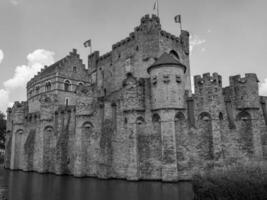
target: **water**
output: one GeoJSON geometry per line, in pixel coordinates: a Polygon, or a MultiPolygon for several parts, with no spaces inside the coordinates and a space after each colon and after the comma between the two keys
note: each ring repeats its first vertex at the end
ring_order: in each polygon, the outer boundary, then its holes
{"type": "Polygon", "coordinates": [[[151,200],[192,200],[193,198],[192,186],[190,182],[172,183],[151,182],[147,181],[135,182],[129,182],[122,180],[101,180],[93,178],[77,178],[69,176],[58,176],[50,174],[27,173],[20,171],[12,171],[0,169],[0,199],[17,200],[151,200]]]}

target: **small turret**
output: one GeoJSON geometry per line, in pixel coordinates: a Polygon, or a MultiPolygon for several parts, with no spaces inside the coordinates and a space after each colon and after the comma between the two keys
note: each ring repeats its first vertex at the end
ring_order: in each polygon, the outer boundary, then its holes
{"type": "Polygon", "coordinates": [[[240,75],[232,76],[230,78],[230,86],[232,90],[233,98],[237,107],[237,108],[241,109],[246,108],[258,108],[260,107],[259,100],[259,91],[258,82],[259,82],[257,77],[256,74],[250,73],[249,74],[245,74],[245,77],[241,77],[240,75]]]}
{"type": "Polygon", "coordinates": [[[25,119],[25,115],[27,110],[27,102],[20,102],[16,101],[14,104],[12,109],[13,119],[14,124],[23,124],[25,119]]]}
{"type": "Polygon", "coordinates": [[[184,101],[185,91],[185,84],[184,75],[186,71],[186,66],[181,63],[172,56],[170,54],[164,53],[154,64],[147,69],[147,70],[150,75],[151,82],[152,100],[152,109],[173,108],[184,108],[184,104],[185,100],[184,101]]]}

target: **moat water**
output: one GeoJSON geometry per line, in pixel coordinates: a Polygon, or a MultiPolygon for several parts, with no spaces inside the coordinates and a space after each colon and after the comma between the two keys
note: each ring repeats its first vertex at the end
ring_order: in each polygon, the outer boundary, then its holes
{"type": "Polygon", "coordinates": [[[169,183],[153,182],[147,181],[133,182],[129,182],[122,180],[101,180],[93,178],[77,178],[69,176],[58,176],[50,174],[42,174],[27,172],[6,170],[1,168],[0,171],[0,199],[3,200],[75,200],[150,200],[193,200],[193,194],[191,182],[169,183]]]}

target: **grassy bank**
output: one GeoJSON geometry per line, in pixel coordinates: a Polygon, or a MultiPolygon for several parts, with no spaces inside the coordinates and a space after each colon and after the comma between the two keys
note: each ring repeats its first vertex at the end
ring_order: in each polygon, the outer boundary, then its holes
{"type": "Polygon", "coordinates": [[[245,161],[247,162],[240,163],[219,168],[211,170],[209,173],[195,175],[193,179],[193,184],[195,195],[195,200],[267,200],[267,162],[245,161]]]}

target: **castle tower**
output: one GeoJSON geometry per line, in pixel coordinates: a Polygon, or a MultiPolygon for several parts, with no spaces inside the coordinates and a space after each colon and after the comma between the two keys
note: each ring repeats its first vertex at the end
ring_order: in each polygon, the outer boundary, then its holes
{"type": "Polygon", "coordinates": [[[202,130],[203,137],[200,139],[203,139],[203,149],[206,153],[202,155],[207,159],[215,159],[213,158],[219,159],[222,154],[221,140],[225,124],[226,113],[225,110],[225,105],[223,99],[222,78],[219,74],[215,73],[211,74],[206,72],[202,77],[198,75],[194,77],[195,92],[196,102],[197,117],[198,121],[198,127],[202,130]]]}
{"type": "Polygon", "coordinates": [[[184,75],[186,71],[186,67],[173,57],[170,54],[164,53],[153,65],[148,68],[148,73],[150,74],[151,84],[151,88],[152,108],[153,112],[158,114],[160,118],[161,126],[162,152],[162,179],[167,181],[178,180],[177,156],[176,145],[175,126],[175,122],[174,120],[178,109],[179,110],[183,110],[185,107],[185,84],[184,75]]]}
{"type": "Polygon", "coordinates": [[[232,76],[230,78],[230,87],[232,96],[231,98],[233,103],[236,108],[236,112],[235,116],[237,127],[239,134],[241,146],[243,151],[249,155],[254,155],[260,158],[262,157],[262,150],[260,134],[261,130],[260,131],[260,127],[264,126],[261,123],[263,116],[260,110],[260,102],[258,82],[259,82],[256,74],[250,73],[245,75],[245,77],[241,77],[240,75],[232,76]]]}

